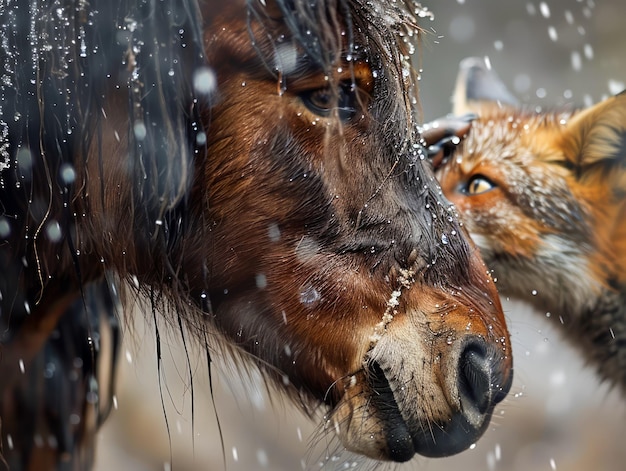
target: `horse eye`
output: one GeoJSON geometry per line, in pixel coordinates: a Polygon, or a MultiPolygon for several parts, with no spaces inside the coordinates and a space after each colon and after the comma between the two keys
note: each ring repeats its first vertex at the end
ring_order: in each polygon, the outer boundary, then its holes
{"type": "Polygon", "coordinates": [[[300,95],[302,101],[309,110],[318,116],[327,117],[331,116],[334,109],[337,109],[339,118],[344,122],[350,120],[356,112],[356,87],[350,82],[342,82],[339,86],[336,92],[329,87],[322,88],[304,91],[300,95]]]}
{"type": "Polygon", "coordinates": [[[471,196],[485,193],[493,189],[497,186],[493,181],[482,175],[473,175],[463,189],[463,193],[471,196]]]}

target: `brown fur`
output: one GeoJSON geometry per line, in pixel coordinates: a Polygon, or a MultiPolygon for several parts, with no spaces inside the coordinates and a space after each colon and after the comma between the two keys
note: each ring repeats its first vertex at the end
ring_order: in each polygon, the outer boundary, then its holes
{"type": "Polygon", "coordinates": [[[563,332],[600,372],[603,377],[626,391],[626,218],[626,94],[617,95],[585,110],[553,112],[537,112],[507,103],[508,95],[499,104],[474,93],[474,89],[503,88],[496,76],[477,61],[469,59],[462,66],[457,85],[455,113],[475,112],[478,116],[469,134],[438,172],[444,193],[457,207],[493,273],[502,294],[527,300],[560,324],[563,332]]]}
{"type": "MultiPolygon", "coordinates": [[[[3,291],[15,279],[14,296],[33,305],[32,317],[52,317],[48,302],[62,292],[89,299],[83,287],[113,273],[148,297],[154,315],[163,310],[173,324],[184,325],[202,342],[208,329],[219,331],[225,342],[257,364],[289,394],[329,407],[328,422],[346,448],[376,459],[403,461],[418,453],[437,456],[460,452],[476,440],[487,427],[492,410],[510,388],[512,359],[508,335],[495,288],[475,248],[469,242],[452,207],[442,199],[433,176],[422,160],[413,106],[415,75],[407,61],[406,33],[417,34],[414,2],[376,3],[343,0],[311,2],[186,1],[183,8],[145,10],[142,2],[121,1],[119,9],[95,5],[94,9],[119,15],[86,35],[112,35],[126,47],[87,56],[103,74],[87,84],[81,70],[68,70],[77,91],[88,90],[76,106],[85,106],[84,122],[68,131],[46,102],[55,98],[41,90],[43,122],[51,116],[61,129],[57,136],[41,122],[43,141],[14,132],[13,163],[21,145],[31,147],[35,184],[23,183],[48,210],[35,212],[22,191],[11,188],[20,177],[13,168],[4,175],[8,184],[1,198],[16,214],[1,253],[16,278],[1,278],[3,291]],[[49,187],[48,171],[57,176],[63,163],[72,165],[77,179],[49,187]],[[59,220],[63,239],[47,241],[40,230],[59,220]],[[197,86],[198,73],[206,82],[197,86]]],[[[51,58],[38,65],[57,90],[69,89],[64,77],[47,74],[51,58]]],[[[1,305],[18,318],[24,318],[23,303],[1,305]]],[[[21,330],[19,322],[8,327],[11,332],[21,330]]],[[[10,338],[2,348],[13,348],[10,338]]]]}

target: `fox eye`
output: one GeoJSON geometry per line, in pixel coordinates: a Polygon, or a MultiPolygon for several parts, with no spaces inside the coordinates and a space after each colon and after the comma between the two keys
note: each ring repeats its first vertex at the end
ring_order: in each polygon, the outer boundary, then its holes
{"type": "Polygon", "coordinates": [[[469,180],[463,189],[463,193],[471,196],[485,193],[493,189],[497,186],[496,184],[486,177],[482,175],[473,175],[469,180]]]}
{"type": "Polygon", "coordinates": [[[322,117],[329,117],[335,108],[337,109],[339,118],[345,122],[351,119],[356,112],[356,87],[350,82],[342,82],[335,92],[330,87],[326,87],[305,91],[300,94],[301,100],[308,109],[315,114],[322,117]]]}

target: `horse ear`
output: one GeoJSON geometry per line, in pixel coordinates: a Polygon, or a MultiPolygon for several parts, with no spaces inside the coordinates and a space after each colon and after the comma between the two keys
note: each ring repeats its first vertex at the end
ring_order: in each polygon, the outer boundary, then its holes
{"type": "Polygon", "coordinates": [[[469,57],[460,62],[453,99],[453,114],[460,115],[474,111],[473,106],[478,102],[496,102],[500,104],[517,106],[519,102],[506,87],[495,72],[491,68],[487,66],[484,60],[476,57],[469,57]]]}
{"type": "Polygon", "coordinates": [[[599,164],[605,166],[611,166],[615,164],[621,166],[626,165],[626,90],[576,114],[568,121],[563,135],[564,139],[563,146],[566,155],[577,162],[579,168],[584,168],[599,164]]]}

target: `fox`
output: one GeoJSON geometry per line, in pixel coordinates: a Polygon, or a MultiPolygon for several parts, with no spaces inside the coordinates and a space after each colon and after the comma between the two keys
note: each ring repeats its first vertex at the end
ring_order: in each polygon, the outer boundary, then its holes
{"type": "Polygon", "coordinates": [[[563,335],[596,370],[600,378],[626,396],[626,90],[584,109],[568,108],[545,111],[520,104],[495,72],[482,59],[468,58],[461,62],[453,97],[453,115],[465,116],[449,134],[460,129],[465,132],[454,146],[448,146],[445,158],[441,146],[436,146],[435,172],[444,194],[455,206],[497,284],[500,295],[524,300],[557,325],[563,335]],[[474,116],[470,126],[466,126],[467,116],[474,116]]]}

